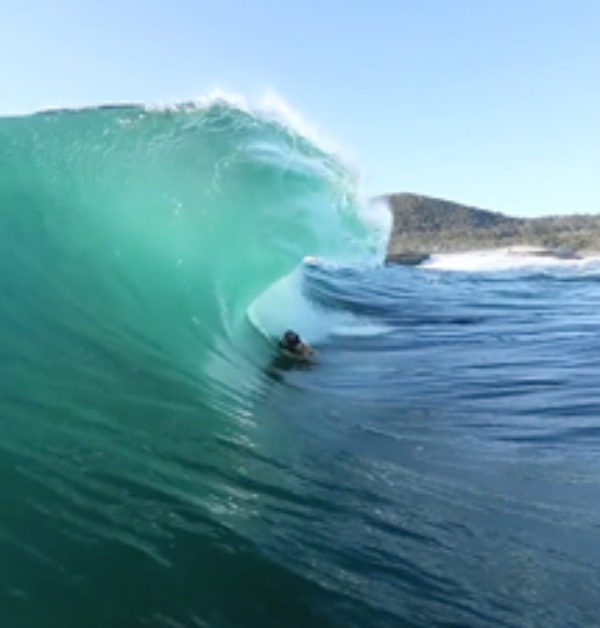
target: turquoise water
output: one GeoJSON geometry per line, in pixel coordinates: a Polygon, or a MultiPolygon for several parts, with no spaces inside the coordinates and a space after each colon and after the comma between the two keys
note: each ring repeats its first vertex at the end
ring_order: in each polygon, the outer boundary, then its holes
{"type": "Polygon", "coordinates": [[[219,102],[204,107],[186,106],[162,110],[121,106],[0,119],[1,274],[0,329],[0,616],[5,626],[386,626],[593,625],[597,616],[600,555],[595,542],[598,524],[599,428],[597,311],[600,298],[599,270],[572,266],[460,272],[381,267],[381,223],[374,209],[358,202],[356,177],[336,158],[275,118],[219,102]],[[279,363],[273,339],[291,325],[320,350],[315,366],[302,367],[279,363]]]}

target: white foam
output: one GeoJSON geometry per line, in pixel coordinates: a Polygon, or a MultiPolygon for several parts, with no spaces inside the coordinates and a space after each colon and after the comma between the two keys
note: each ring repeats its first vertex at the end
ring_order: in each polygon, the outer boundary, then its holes
{"type": "Polygon", "coordinates": [[[165,101],[157,101],[153,103],[143,105],[144,109],[151,111],[194,111],[207,109],[218,104],[225,104],[231,107],[249,113],[253,112],[248,100],[240,94],[223,88],[219,86],[215,86],[206,93],[195,97],[191,99],[177,99],[165,101]]]}
{"type": "Polygon", "coordinates": [[[384,335],[392,331],[391,327],[386,325],[372,322],[362,323],[356,318],[351,324],[347,325],[342,324],[333,327],[330,332],[330,335],[336,336],[365,337],[371,337],[384,335]]]}
{"type": "Polygon", "coordinates": [[[362,222],[369,225],[372,241],[371,243],[375,253],[378,263],[382,261],[385,255],[393,224],[393,216],[389,206],[388,202],[383,199],[375,199],[368,202],[360,203],[358,207],[358,212],[362,222]]]}
{"type": "Polygon", "coordinates": [[[323,340],[327,335],[329,326],[325,322],[322,312],[307,299],[302,291],[302,271],[300,266],[273,284],[266,290],[253,302],[248,310],[248,317],[255,327],[268,338],[280,337],[288,329],[294,329],[309,342],[314,343],[323,340]]]}
{"type": "Polygon", "coordinates": [[[317,125],[308,119],[296,109],[291,106],[282,96],[272,89],[267,89],[258,100],[258,112],[278,122],[295,133],[305,138],[323,150],[341,158],[353,171],[357,167],[351,162],[355,161],[349,157],[350,151],[343,147],[329,136],[317,125]]]}
{"type": "Polygon", "coordinates": [[[365,270],[371,268],[379,268],[381,264],[379,257],[374,257],[368,258],[363,254],[354,258],[339,261],[332,259],[316,256],[306,256],[301,262],[305,266],[321,268],[322,270],[333,271],[342,269],[353,270],[365,270]]]}
{"type": "MultiPolygon", "coordinates": [[[[296,330],[308,343],[317,344],[332,336],[372,336],[387,333],[390,329],[383,325],[345,311],[327,309],[311,301],[304,293],[302,288],[303,276],[303,268],[300,264],[296,269],[273,284],[254,301],[248,310],[248,319],[268,339],[279,337],[288,329],[296,330]]],[[[317,263],[316,258],[312,258],[313,263],[317,263]]]]}
{"type": "Polygon", "coordinates": [[[583,257],[565,258],[544,254],[542,249],[538,249],[527,247],[515,247],[501,249],[439,254],[433,255],[420,266],[424,268],[449,271],[486,272],[510,270],[537,270],[546,268],[587,269],[600,265],[600,255],[588,255],[583,257]]]}

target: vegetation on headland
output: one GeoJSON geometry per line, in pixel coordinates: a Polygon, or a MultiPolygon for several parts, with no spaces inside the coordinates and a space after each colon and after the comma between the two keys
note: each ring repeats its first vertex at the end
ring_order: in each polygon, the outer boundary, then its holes
{"type": "Polygon", "coordinates": [[[534,247],[562,255],[573,255],[585,251],[600,251],[600,215],[575,215],[553,216],[527,219],[512,217],[499,213],[467,206],[444,200],[414,194],[402,193],[380,197],[388,203],[393,216],[393,225],[388,247],[388,260],[403,263],[417,263],[425,256],[432,253],[466,251],[518,246],[534,247]]]}

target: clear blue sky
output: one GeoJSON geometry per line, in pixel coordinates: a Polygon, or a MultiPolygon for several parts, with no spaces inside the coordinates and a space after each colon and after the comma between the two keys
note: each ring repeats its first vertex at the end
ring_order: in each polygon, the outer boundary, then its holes
{"type": "Polygon", "coordinates": [[[600,210],[600,1],[428,0],[278,0],[237,0],[204,2],[200,0],[0,0],[0,113],[22,113],[49,106],[95,104],[119,101],[170,102],[198,97],[217,85],[255,100],[269,87],[348,151],[363,172],[366,192],[414,191],[520,215],[600,210]]]}

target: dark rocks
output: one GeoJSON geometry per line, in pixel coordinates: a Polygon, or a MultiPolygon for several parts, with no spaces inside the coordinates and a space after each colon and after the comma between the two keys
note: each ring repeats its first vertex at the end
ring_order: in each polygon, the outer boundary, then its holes
{"type": "Polygon", "coordinates": [[[429,254],[414,252],[407,252],[409,251],[399,253],[386,255],[385,264],[395,264],[411,266],[415,266],[420,264],[429,258],[429,254]]]}

